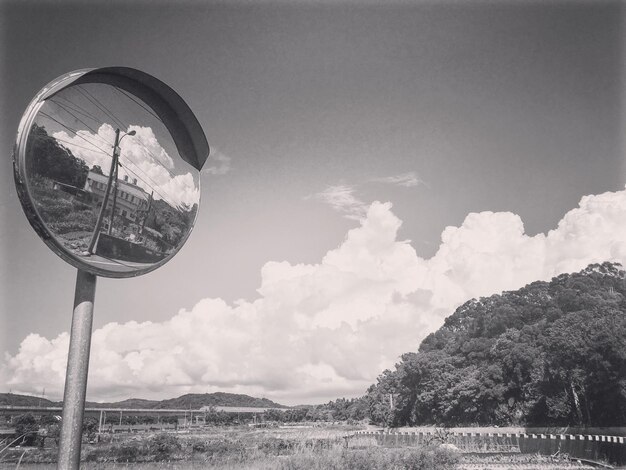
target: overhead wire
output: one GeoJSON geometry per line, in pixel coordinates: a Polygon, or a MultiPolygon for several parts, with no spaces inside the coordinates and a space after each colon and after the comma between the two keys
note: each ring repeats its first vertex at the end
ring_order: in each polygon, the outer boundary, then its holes
{"type": "MultiPolygon", "coordinates": [[[[156,114],[149,108],[136,99],[130,94],[123,90],[118,87],[112,87],[120,94],[124,96],[138,105],[148,113],[155,118],[162,124],[165,125],[159,116],[156,114]]],[[[169,173],[172,178],[176,177],[170,169],[157,157],[154,154],[148,147],[140,143],[138,144],[145,149],[155,162],[156,164],[160,165],[169,173]]]]}
{"type": "MultiPolygon", "coordinates": [[[[122,120],[117,118],[114,113],[110,110],[87,90],[81,89],[85,97],[85,93],[94,100],[91,100],[91,102],[112,119],[113,119],[117,122],[122,124],[124,128],[128,128],[129,126],[125,124],[122,120]]],[[[164,124],[160,117],[157,115],[149,108],[136,99],[130,94],[123,90],[113,85],[113,89],[139,106],[164,125],[164,124]]],[[[137,142],[140,146],[144,148],[156,163],[164,168],[169,173],[172,178],[177,177],[148,147],[141,143],[137,142]]]]}
{"type": "Polygon", "coordinates": [[[106,150],[103,149],[91,141],[87,139],[83,136],[79,134],[76,130],[59,121],[53,117],[42,111],[41,110],[40,114],[55,122],[68,130],[73,133],[78,137],[93,146],[97,149],[103,152],[108,154],[106,150]]]}
{"type": "Polygon", "coordinates": [[[128,126],[122,119],[117,117],[112,111],[88,90],[78,85],[79,91],[83,92],[84,96],[88,97],[96,106],[117,123],[123,128],[126,129],[128,126]]]}
{"type": "Polygon", "coordinates": [[[87,124],[81,119],[66,108],[64,104],[56,102],[57,101],[51,100],[50,101],[58,106],[64,111],[73,117],[79,122],[81,123],[89,129],[94,135],[94,137],[98,138],[100,141],[107,145],[111,144],[105,140],[101,137],[100,137],[99,133],[87,124]]]}
{"type": "Polygon", "coordinates": [[[58,141],[69,144],[75,147],[81,148],[87,150],[99,153],[101,153],[110,157],[112,156],[103,151],[95,150],[79,145],[75,143],[58,138],[55,138],[56,141],[58,141]]]}
{"type": "MultiPolygon", "coordinates": [[[[89,100],[109,117],[117,122],[122,124],[124,128],[128,128],[129,126],[125,124],[122,120],[116,117],[114,113],[110,110],[87,90],[84,90],[79,87],[79,91],[82,91],[84,96],[89,99],[90,96],[94,100],[89,100]]],[[[151,110],[136,99],[130,94],[119,88],[114,86],[113,88],[119,93],[131,100],[163,124],[163,121],[151,110]]],[[[138,144],[145,149],[155,162],[157,164],[161,166],[169,173],[173,179],[177,176],[168,168],[163,163],[159,158],[155,156],[153,152],[146,146],[144,144],[138,143],[138,144]]]]}
{"type": "MultiPolygon", "coordinates": [[[[57,123],[67,129],[78,137],[97,148],[98,150],[91,149],[77,145],[79,147],[84,149],[101,153],[111,158],[113,157],[110,154],[94,143],[81,135],[74,129],[59,121],[46,113],[42,111],[41,114],[57,123]]],[[[162,199],[175,210],[181,211],[179,205],[172,202],[157,190],[151,184],[146,181],[131,169],[124,165],[125,170],[129,171],[135,175],[139,179],[149,188],[159,195],[161,199],[162,199]]],[[[126,159],[131,163],[149,179],[150,179],[156,188],[161,186],[153,180],[140,168],[138,164],[133,161],[129,157],[125,156],[126,159]]],[[[61,139],[57,139],[69,144],[76,145],[68,141],[61,139]]],[[[168,193],[169,198],[173,196],[168,193]]]]}
{"type": "Polygon", "coordinates": [[[176,175],[161,162],[152,152],[148,147],[135,139],[132,140],[135,142],[141,147],[146,150],[151,157],[154,162],[158,165],[162,167],[172,178],[176,178],[177,175],[176,175]]]}
{"type": "MultiPolygon", "coordinates": [[[[167,198],[162,195],[157,189],[153,187],[148,183],[134,171],[126,165],[119,164],[125,169],[123,170],[130,172],[141,181],[149,188],[153,191],[165,202],[171,207],[176,210],[180,211],[179,205],[172,202],[167,198]]],[[[128,161],[133,164],[137,169],[141,171],[141,169],[131,160],[128,161]]],[[[158,187],[161,187],[155,182],[153,183],[158,187]]],[[[171,196],[170,194],[167,195],[171,196]]]]}
{"type": "Polygon", "coordinates": [[[119,88],[115,86],[113,88],[119,93],[123,94],[125,96],[134,102],[162,123],[164,123],[163,122],[159,116],[157,115],[149,108],[136,99],[130,94],[119,88]]]}
{"type": "Polygon", "coordinates": [[[127,129],[128,126],[120,119],[118,118],[105,107],[107,106],[104,105],[87,90],[84,90],[80,85],[76,87],[78,91],[101,111],[107,116],[114,121],[114,123],[120,127],[120,128],[127,129]]]}
{"type": "MultiPolygon", "coordinates": [[[[102,141],[106,144],[109,144],[102,139],[94,129],[77,116],[70,111],[71,110],[84,116],[92,120],[97,123],[103,122],[90,113],[78,104],[65,97],[58,97],[68,102],[69,105],[51,100],[53,102],[71,116],[84,125],[102,141]]],[[[88,91],[80,86],[76,86],[77,91],[101,112],[116,124],[125,129],[129,127],[122,119],[117,117],[110,109],[88,91]]],[[[183,211],[179,204],[172,203],[168,198],[177,199],[166,191],[167,198],[141,177],[136,172],[124,165],[124,168],[133,174],[149,188],[157,194],[160,198],[174,209],[182,213],[183,211]]],[[[52,117],[42,112],[43,115],[56,122],[67,129],[86,142],[97,148],[100,153],[110,156],[111,155],[93,142],[81,135],[75,130],[52,117]]],[[[145,145],[139,142],[134,141],[147,152],[156,165],[162,167],[173,179],[177,176],[153,154],[151,150],[145,145]]],[[[129,94],[117,87],[113,87],[116,91],[132,101],[158,120],[163,123],[161,119],[153,112],[129,94]]],[[[164,189],[160,185],[153,180],[138,164],[129,157],[125,156],[128,161],[157,187],[164,189]]],[[[67,141],[60,140],[67,143],[88,150],[92,150],[67,141]]]]}
{"type": "Polygon", "coordinates": [[[90,119],[99,124],[103,123],[101,119],[97,118],[77,103],[64,96],[56,95],[54,97],[55,100],[62,100],[68,103],[63,103],[65,104],[74,111],[90,119]]]}

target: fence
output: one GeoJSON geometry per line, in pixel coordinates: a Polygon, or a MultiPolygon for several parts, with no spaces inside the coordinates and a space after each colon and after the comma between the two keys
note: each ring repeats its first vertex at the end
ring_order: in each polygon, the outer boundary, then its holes
{"type": "Polygon", "coordinates": [[[131,425],[127,424],[106,424],[102,425],[101,432],[110,432],[114,433],[119,432],[139,432],[154,431],[177,430],[177,424],[161,424],[155,423],[153,424],[135,424],[131,425]]]}
{"type": "Polygon", "coordinates": [[[379,445],[390,446],[407,446],[428,445],[436,442],[451,444],[463,452],[480,452],[484,453],[503,452],[536,453],[545,455],[566,454],[575,459],[583,459],[595,461],[604,461],[617,465],[626,465],[626,438],[621,436],[570,434],[507,433],[455,431],[443,429],[431,431],[399,431],[395,432],[371,431],[357,431],[354,436],[369,436],[374,437],[379,445]]]}
{"type": "Polygon", "coordinates": [[[100,232],[96,249],[96,254],[107,258],[111,258],[124,261],[129,261],[147,263],[153,263],[161,261],[166,255],[165,253],[156,252],[136,243],[114,237],[100,232]]]}

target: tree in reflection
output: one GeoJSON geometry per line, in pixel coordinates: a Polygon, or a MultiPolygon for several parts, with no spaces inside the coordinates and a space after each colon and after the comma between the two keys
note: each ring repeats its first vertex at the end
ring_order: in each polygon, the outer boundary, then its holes
{"type": "Polygon", "coordinates": [[[34,124],[31,129],[26,150],[26,163],[30,189],[37,210],[48,227],[57,239],[70,250],[81,251],[85,250],[96,220],[95,209],[83,190],[89,169],[84,161],[74,156],[71,151],[65,148],[41,126],[34,124]]]}
{"type": "Polygon", "coordinates": [[[62,183],[79,188],[83,188],[86,180],[89,169],[84,161],[74,156],[71,151],[64,147],[53,137],[48,134],[44,126],[40,126],[35,123],[31,129],[26,152],[28,156],[27,160],[28,172],[32,175],[38,175],[62,183]]]}
{"type": "Polygon", "coordinates": [[[102,168],[98,165],[94,165],[91,169],[91,171],[95,173],[100,175],[104,175],[102,168]]]}
{"type": "Polygon", "coordinates": [[[176,209],[166,202],[162,200],[154,200],[152,204],[152,209],[146,221],[146,226],[155,230],[163,235],[164,251],[178,246],[190,230],[194,220],[198,206],[196,203],[191,207],[184,205],[181,209],[176,209]]]}

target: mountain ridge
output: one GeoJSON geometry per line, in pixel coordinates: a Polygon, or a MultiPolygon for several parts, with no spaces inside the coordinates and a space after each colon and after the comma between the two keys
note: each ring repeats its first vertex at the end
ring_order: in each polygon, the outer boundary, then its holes
{"type": "MultiPolygon", "coordinates": [[[[248,395],[223,392],[215,392],[200,394],[185,394],[175,398],[160,400],[152,400],[137,398],[131,398],[115,402],[101,402],[87,401],[86,406],[94,408],[125,408],[148,409],[199,409],[203,406],[229,406],[234,407],[277,408],[288,409],[289,407],[272,401],[266,398],[253,397],[248,395]]],[[[9,393],[0,393],[0,406],[14,406],[53,407],[62,406],[63,401],[54,401],[41,397],[9,393]]]]}

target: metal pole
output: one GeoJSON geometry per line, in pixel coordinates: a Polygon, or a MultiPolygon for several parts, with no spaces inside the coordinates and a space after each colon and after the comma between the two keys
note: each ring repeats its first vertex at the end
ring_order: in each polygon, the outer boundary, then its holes
{"type": "Polygon", "coordinates": [[[96,275],[78,269],[77,275],[67,368],[65,384],[60,442],[58,456],[57,470],[79,470],[83,420],[87,381],[92,328],[94,302],[96,283],[96,275]]]}
{"type": "Polygon", "coordinates": [[[117,167],[119,137],[120,129],[116,129],[116,134],[114,147],[111,166],[103,200],[101,208],[87,251],[90,254],[92,254],[99,235],[102,222],[108,203],[112,183],[113,173],[117,167]]]}

